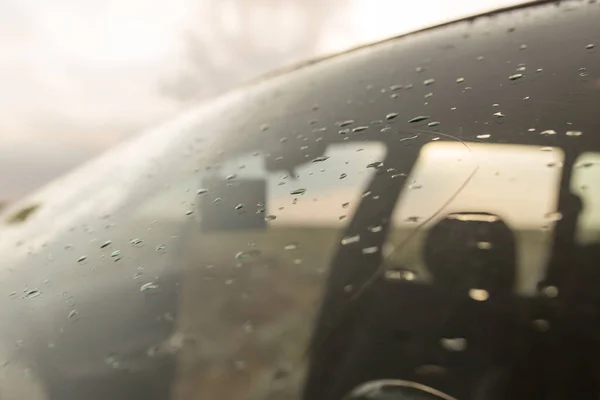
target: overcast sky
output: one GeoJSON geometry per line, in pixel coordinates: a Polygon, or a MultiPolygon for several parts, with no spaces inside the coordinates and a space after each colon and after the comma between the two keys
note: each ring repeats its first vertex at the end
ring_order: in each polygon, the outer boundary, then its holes
{"type": "Polygon", "coordinates": [[[276,68],[317,56],[342,50],[427,26],[523,1],[513,0],[225,0],[1,0],[0,6],[0,200],[14,200],[142,129],[169,118],[195,103],[219,94],[235,85],[276,68]]]}

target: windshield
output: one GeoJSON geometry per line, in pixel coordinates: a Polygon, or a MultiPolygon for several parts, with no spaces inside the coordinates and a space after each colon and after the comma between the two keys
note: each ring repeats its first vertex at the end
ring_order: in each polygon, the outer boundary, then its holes
{"type": "Polygon", "coordinates": [[[600,101],[597,51],[590,41],[596,31],[598,5],[580,3],[558,6],[549,4],[425,31],[346,54],[236,92],[130,142],[6,211],[0,233],[3,256],[0,289],[5,295],[0,328],[0,397],[11,399],[277,399],[408,398],[507,399],[597,397],[597,319],[600,228],[598,163],[600,156],[595,107],[600,101]]]}

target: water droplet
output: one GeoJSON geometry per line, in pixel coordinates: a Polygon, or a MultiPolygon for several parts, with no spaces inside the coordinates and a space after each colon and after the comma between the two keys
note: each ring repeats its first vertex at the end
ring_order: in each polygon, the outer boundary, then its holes
{"type": "Polygon", "coordinates": [[[294,250],[298,249],[298,247],[297,243],[288,243],[290,244],[286,244],[284,247],[285,250],[294,250]]]}
{"type": "Polygon", "coordinates": [[[365,198],[369,196],[370,194],[371,196],[371,191],[367,191],[362,194],[362,198],[365,198]]]}
{"type": "Polygon", "coordinates": [[[516,73],[518,74],[514,74],[509,76],[509,80],[513,81],[523,78],[524,75],[520,73],[516,73]]]}
{"type": "Polygon", "coordinates": [[[563,166],[563,164],[562,162],[558,162],[552,161],[545,164],[550,168],[554,168],[558,167],[559,168],[563,166]]]}
{"type": "Polygon", "coordinates": [[[482,241],[478,241],[480,242],[477,242],[477,248],[483,250],[488,250],[492,248],[493,246],[491,242],[482,241]]]}
{"type": "Polygon", "coordinates": [[[240,260],[249,260],[255,258],[260,257],[261,253],[259,250],[253,249],[255,250],[247,250],[236,253],[235,258],[235,259],[240,260]]]}
{"type": "Polygon", "coordinates": [[[327,161],[325,160],[329,159],[329,156],[322,156],[318,157],[312,160],[313,163],[327,161]]]}
{"type": "Polygon", "coordinates": [[[549,129],[551,130],[545,130],[539,133],[542,135],[556,135],[557,132],[555,130],[549,129]]]}
{"type": "Polygon", "coordinates": [[[391,120],[395,118],[400,114],[397,113],[390,113],[386,115],[386,119],[389,120],[391,120]]]}
{"type": "Polygon", "coordinates": [[[25,297],[31,299],[29,298],[34,298],[39,296],[40,294],[41,296],[41,291],[40,291],[37,289],[31,289],[33,290],[28,290],[25,295],[25,297]]]}
{"type": "Polygon", "coordinates": [[[381,225],[376,225],[378,226],[372,226],[368,228],[369,231],[373,233],[381,232],[383,228],[381,225]]]}
{"type": "Polygon", "coordinates": [[[167,246],[164,244],[160,244],[162,245],[157,245],[156,247],[156,251],[159,252],[163,252],[165,251],[167,246]]]}
{"type": "Polygon", "coordinates": [[[557,297],[559,293],[559,289],[555,286],[549,285],[551,286],[547,286],[541,289],[541,293],[546,297],[551,298],[555,298],[557,297]]]}
{"type": "Polygon", "coordinates": [[[456,352],[460,352],[466,350],[467,346],[467,340],[464,338],[442,338],[440,341],[441,346],[446,350],[456,352]]]}
{"type": "Polygon", "coordinates": [[[343,130],[339,130],[338,133],[342,135],[345,135],[350,133],[352,131],[349,129],[341,129],[343,130]]]}
{"type": "Polygon", "coordinates": [[[349,236],[345,237],[341,240],[341,244],[343,245],[346,245],[359,242],[360,240],[360,235],[355,235],[353,236],[349,236]]]}
{"type": "Polygon", "coordinates": [[[243,204],[239,204],[235,206],[234,209],[237,210],[242,210],[240,209],[244,208],[244,205],[243,204]]]}
{"type": "Polygon", "coordinates": [[[527,44],[521,44],[519,48],[519,50],[523,50],[527,49],[528,45],[527,47],[527,44]]]}
{"type": "Polygon", "coordinates": [[[297,189],[290,191],[291,196],[292,195],[301,195],[305,194],[307,190],[303,188],[299,188],[301,189],[297,189]]]}
{"type": "Polygon", "coordinates": [[[348,208],[348,207],[350,203],[348,202],[346,202],[342,204],[342,208],[348,208]]]}
{"type": "Polygon", "coordinates": [[[418,116],[413,118],[408,121],[410,123],[415,123],[419,122],[424,121],[430,118],[429,116],[418,116]]]}
{"type": "Polygon", "coordinates": [[[116,257],[120,256],[121,253],[120,250],[115,250],[115,251],[111,253],[111,257],[116,257]]]}
{"type": "Polygon", "coordinates": [[[139,238],[134,238],[136,239],[133,239],[129,242],[135,247],[142,247],[143,245],[143,240],[139,238]]]}
{"type": "Polygon", "coordinates": [[[223,198],[218,197],[214,199],[213,202],[214,203],[218,203],[223,200],[221,199],[223,198]]]}
{"type": "Polygon", "coordinates": [[[208,189],[204,188],[201,188],[197,190],[196,193],[198,195],[204,194],[208,192],[208,189]]]}
{"type": "Polygon", "coordinates": [[[506,117],[504,116],[506,115],[501,112],[497,112],[493,114],[495,117],[499,118],[506,117]]]}
{"type": "Polygon", "coordinates": [[[403,89],[403,85],[392,85],[391,87],[390,85],[390,90],[395,91],[397,91],[403,89]]]}
{"type": "Polygon", "coordinates": [[[595,44],[588,44],[587,46],[586,44],[586,49],[593,49],[595,46],[595,44]]]}
{"type": "Polygon", "coordinates": [[[269,125],[265,123],[265,124],[260,125],[260,130],[263,131],[263,132],[268,130],[269,129],[269,125]]]}
{"type": "Polygon", "coordinates": [[[77,310],[71,310],[68,315],[67,317],[68,319],[72,319],[76,317],[78,314],[77,310]]]}
{"type": "Polygon", "coordinates": [[[359,132],[364,131],[368,129],[368,126],[358,126],[360,127],[356,127],[352,129],[352,132],[356,133],[359,132]]]}
{"type": "Polygon", "coordinates": [[[144,284],[140,287],[140,291],[143,292],[145,292],[155,290],[159,288],[159,285],[153,282],[149,282],[145,284],[144,284]]]}
{"type": "Polygon", "coordinates": [[[341,127],[345,127],[354,123],[354,120],[347,120],[343,121],[337,124],[341,127]]]}
{"type": "Polygon", "coordinates": [[[489,298],[489,294],[487,290],[481,289],[476,289],[472,288],[474,289],[469,289],[469,295],[473,300],[482,302],[488,300],[489,298]]]}
{"type": "Polygon", "coordinates": [[[274,215],[268,215],[265,217],[265,221],[271,221],[276,219],[276,216],[274,215]]]}
{"type": "Polygon", "coordinates": [[[549,322],[547,320],[543,319],[537,319],[533,321],[532,320],[532,324],[535,329],[541,332],[545,332],[549,330],[550,326],[549,322]]]}
{"type": "Polygon", "coordinates": [[[491,135],[489,134],[483,134],[475,136],[479,139],[486,139],[491,137],[491,135]]]}
{"type": "Polygon", "coordinates": [[[562,219],[562,213],[558,212],[549,212],[544,215],[545,218],[551,221],[558,221],[562,219]]]}
{"type": "Polygon", "coordinates": [[[431,127],[435,127],[440,125],[440,122],[436,121],[435,121],[428,123],[428,126],[431,127]]]}
{"type": "Polygon", "coordinates": [[[406,270],[386,270],[385,273],[385,278],[389,280],[401,280],[412,281],[416,279],[416,275],[414,272],[406,270]]]}
{"type": "Polygon", "coordinates": [[[478,56],[476,57],[477,61],[482,61],[486,58],[483,56],[478,56]]]}
{"type": "Polygon", "coordinates": [[[420,66],[419,66],[415,68],[415,72],[420,73],[424,71],[425,70],[424,67],[420,66]]]}
{"type": "Polygon", "coordinates": [[[107,241],[100,246],[101,249],[103,249],[109,246],[112,242],[109,240],[107,241]]]}
{"type": "Polygon", "coordinates": [[[372,254],[377,253],[379,249],[375,246],[370,246],[372,247],[367,247],[362,249],[362,253],[365,254],[372,254]]]}
{"type": "Polygon", "coordinates": [[[80,263],[86,260],[87,258],[87,256],[82,256],[76,260],[80,263]]]}
{"type": "Polygon", "coordinates": [[[407,217],[405,221],[411,223],[415,223],[419,222],[420,218],[421,217],[415,216],[409,216],[411,217],[407,217]]]}
{"type": "Polygon", "coordinates": [[[426,86],[428,86],[434,83],[435,83],[435,79],[432,78],[424,80],[423,84],[426,86]]]}
{"type": "Polygon", "coordinates": [[[425,93],[424,98],[430,98],[434,95],[432,94],[434,93],[430,92],[426,94],[425,93]]]}
{"type": "Polygon", "coordinates": [[[568,136],[580,136],[582,135],[582,131],[570,130],[571,131],[567,131],[566,134],[568,136]]]}
{"type": "Polygon", "coordinates": [[[232,180],[236,178],[238,176],[235,174],[231,174],[226,176],[226,180],[232,180]]]}
{"type": "Polygon", "coordinates": [[[410,189],[421,189],[422,187],[423,186],[419,184],[414,181],[410,183],[408,187],[410,189]]]}
{"type": "Polygon", "coordinates": [[[465,81],[465,78],[464,77],[460,77],[456,79],[456,83],[461,83],[465,81]]]}
{"type": "Polygon", "coordinates": [[[339,178],[339,179],[343,179],[347,177],[347,174],[346,173],[342,173],[339,178]]]}

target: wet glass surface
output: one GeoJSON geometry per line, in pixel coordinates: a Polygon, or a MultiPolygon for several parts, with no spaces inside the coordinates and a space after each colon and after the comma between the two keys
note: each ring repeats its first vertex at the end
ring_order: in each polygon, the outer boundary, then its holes
{"type": "Polygon", "coordinates": [[[323,62],[228,95],[122,147],[7,210],[0,231],[0,295],[5,297],[0,313],[0,393],[3,399],[340,399],[375,389],[378,395],[468,399],[572,398],[574,389],[582,398],[597,398],[598,267],[598,141],[595,105],[600,102],[597,49],[589,47],[600,11],[596,2],[559,5],[550,4],[460,23],[398,39],[323,62]],[[397,389],[399,380],[424,389],[418,394],[397,389]],[[558,43],[563,55],[555,59],[558,43]]]}

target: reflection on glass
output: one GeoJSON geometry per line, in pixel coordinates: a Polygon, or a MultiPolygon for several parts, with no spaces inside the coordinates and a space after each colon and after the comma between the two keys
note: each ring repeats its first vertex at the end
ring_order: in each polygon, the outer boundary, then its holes
{"type": "Polygon", "coordinates": [[[181,236],[186,254],[181,289],[176,332],[186,339],[177,358],[178,378],[173,390],[173,399],[209,398],[296,398],[301,390],[312,321],[318,308],[331,260],[340,245],[341,237],[376,170],[366,166],[383,161],[387,149],[381,142],[340,144],[329,146],[319,162],[309,158],[292,172],[267,170],[262,154],[241,155],[209,170],[196,187],[206,189],[198,197],[192,222],[181,236]]]}
{"type": "Polygon", "coordinates": [[[600,166],[600,153],[589,152],[583,154],[578,157],[575,163],[572,175],[571,186],[571,191],[580,197],[583,203],[583,209],[578,219],[575,241],[580,245],[587,245],[600,242],[600,176],[598,175],[600,166]]]}
{"type": "MultiPolygon", "coordinates": [[[[563,153],[559,148],[542,148],[534,146],[470,143],[453,143],[435,142],[424,146],[408,180],[393,217],[394,229],[386,248],[390,266],[410,268],[415,271],[420,279],[429,281],[431,277],[422,257],[424,242],[430,228],[452,215],[455,220],[469,220],[471,214],[480,214],[488,218],[499,219],[509,227],[515,235],[517,275],[515,291],[522,294],[534,294],[537,283],[543,275],[551,243],[551,229],[555,222],[559,183],[562,169],[563,153]]],[[[482,240],[472,244],[482,250],[493,247],[493,243],[482,240]]],[[[457,233],[449,230],[448,235],[457,233]]]]}

